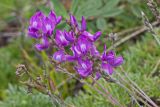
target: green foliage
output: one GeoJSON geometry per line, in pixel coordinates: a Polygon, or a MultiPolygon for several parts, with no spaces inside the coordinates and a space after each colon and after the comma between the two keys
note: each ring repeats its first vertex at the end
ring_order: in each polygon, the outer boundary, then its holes
{"type": "MultiPolygon", "coordinates": [[[[85,92],[79,92],[79,94],[78,95],[74,97],[69,97],[65,99],[67,100],[65,100],[67,103],[75,105],[77,107],[81,107],[83,104],[83,107],[117,107],[115,106],[114,106],[109,102],[107,97],[104,97],[104,96],[100,94],[92,88],[86,85],[83,87],[85,88],[85,92]]],[[[106,89],[110,91],[110,92],[113,96],[113,97],[118,99],[118,101],[122,104],[129,104],[129,98],[125,91],[117,86],[113,84],[109,84],[107,83],[102,79],[101,78],[98,82],[102,85],[103,83],[103,85],[106,89]]],[[[103,90],[99,88],[99,89],[102,90],[103,93],[103,90]]]]}
{"type": "Polygon", "coordinates": [[[8,83],[12,82],[10,83],[15,83],[16,80],[15,75],[16,68],[17,64],[21,63],[22,61],[21,57],[20,56],[20,51],[18,47],[17,49],[18,45],[15,43],[13,44],[11,44],[6,47],[4,47],[0,48],[0,60],[1,58],[0,63],[0,81],[3,81],[0,86],[0,90],[1,89],[5,88],[8,84],[8,83]]]}
{"type": "Polygon", "coordinates": [[[79,1],[74,0],[73,3],[74,6],[72,6],[71,11],[74,14],[78,17],[79,20],[81,17],[81,16],[85,16],[86,18],[95,17],[105,17],[103,18],[109,17],[113,17],[120,14],[122,11],[122,9],[118,7],[117,8],[117,4],[121,1],[119,0],[106,0],[105,4],[102,0],[89,0],[85,1],[87,0],[83,1],[84,0],[77,2],[79,1]],[[77,7],[79,8],[76,8],[77,7]]]}
{"type": "Polygon", "coordinates": [[[55,11],[57,15],[61,15],[65,18],[67,18],[68,15],[66,10],[62,4],[61,4],[59,0],[51,0],[53,4],[54,8],[55,11]]]}
{"type": "Polygon", "coordinates": [[[31,4],[31,0],[0,0],[0,8],[1,6],[0,13],[0,30],[5,30],[7,29],[7,31],[10,30],[10,29],[6,28],[8,23],[10,22],[14,22],[18,24],[17,25],[19,24],[20,20],[16,20],[20,17],[27,18],[31,16],[33,10],[31,9],[33,9],[31,4]]]}
{"type": "Polygon", "coordinates": [[[159,59],[159,56],[160,50],[156,42],[153,38],[151,34],[147,34],[142,37],[143,41],[138,41],[135,46],[128,47],[130,48],[122,53],[125,59],[125,63],[124,66],[126,71],[129,75],[129,77],[133,80],[147,93],[151,96],[160,96],[159,90],[159,86],[156,84],[160,84],[160,81],[158,76],[153,76],[155,77],[149,76],[153,70],[154,68],[154,67],[159,59]]]}
{"type": "MultiPolygon", "coordinates": [[[[18,38],[16,39],[6,46],[5,47],[1,47],[0,50],[0,60],[1,58],[0,63],[0,81],[2,81],[0,87],[0,99],[3,99],[4,93],[3,94],[4,90],[5,89],[6,89],[9,83],[13,84],[17,83],[17,79],[15,74],[16,70],[16,66],[19,64],[24,62],[23,57],[22,59],[22,54],[21,50],[22,46],[20,38],[18,38]]],[[[30,50],[31,45],[29,45],[33,42],[31,40],[25,39],[25,42],[23,42],[25,45],[25,47],[23,48],[28,49],[28,46],[30,50]]],[[[30,55],[32,56],[32,54],[30,51],[30,55]]]]}
{"type": "MultiPolygon", "coordinates": [[[[109,18],[114,17],[121,14],[123,11],[123,9],[119,6],[118,5],[120,2],[120,0],[103,0],[105,1],[101,0],[74,0],[72,1],[72,5],[70,11],[70,12],[75,15],[78,20],[80,20],[82,16],[86,16],[84,17],[88,20],[96,19],[96,25],[97,29],[96,30],[98,29],[103,31],[106,30],[107,26],[107,23],[105,23],[106,18],[109,18]]],[[[91,26],[96,26],[94,25],[93,25],[91,26]]],[[[89,22],[88,24],[90,24],[89,22]]]]}
{"type": "Polygon", "coordinates": [[[10,85],[9,84],[9,89],[7,91],[8,98],[7,96],[6,100],[5,98],[3,102],[0,102],[0,107],[53,107],[51,101],[47,95],[44,95],[40,93],[27,94],[26,90],[23,88],[18,87],[10,85]]]}
{"type": "Polygon", "coordinates": [[[31,5],[31,0],[0,0],[0,5],[1,9],[0,12],[1,16],[0,19],[13,17],[15,13],[16,14],[19,14],[20,12],[21,11],[23,15],[23,16],[27,16],[25,15],[28,14],[31,7],[30,3],[31,5]]]}

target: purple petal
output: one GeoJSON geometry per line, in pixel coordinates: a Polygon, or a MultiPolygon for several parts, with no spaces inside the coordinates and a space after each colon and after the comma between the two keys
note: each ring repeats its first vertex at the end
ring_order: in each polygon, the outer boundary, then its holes
{"type": "Polygon", "coordinates": [[[113,69],[111,65],[106,63],[102,63],[102,65],[101,65],[103,70],[105,70],[103,71],[109,75],[112,75],[113,71],[113,69]]]}
{"type": "Polygon", "coordinates": [[[77,72],[81,75],[79,76],[85,77],[89,76],[92,72],[92,68],[93,64],[90,60],[86,59],[87,60],[82,60],[80,57],[78,60],[78,65],[79,63],[78,67],[76,67],[77,72]]]}
{"type": "Polygon", "coordinates": [[[54,11],[52,10],[51,10],[48,17],[51,21],[52,19],[52,21],[55,25],[57,23],[56,19],[56,15],[54,11]]]}
{"type": "Polygon", "coordinates": [[[37,38],[36,39],[41,37],[42,36],[38,33],[38,29],[30,27],[28,29],[28,35],[33,38],[37,38]]]}
{"type": "Polygon", "coordinates": [[[101,32],[100,31],[95,33],[93,36],[91,33],[90,33],[86,31],[85,31],[81,34],[83,35],[93,42],[94,42],[101,36],[101,32]]]}
{"type": "Polygon", "coordinates": [[[42,31],[46,34],[50,36],[51,36],[55,27],[55,24],[47,17],[46,17],[43,22],[43,24],[42,31]]]}
{"type": "Polygon", "coordinates": [[[57,30],[56,33],[56,37],[55,38],[57,45],[62,46],[66,46],[70,43],[66,40],[65,36],[64,32],[63,32],[59,30],[57,30]]]}
{"type": "Polygon", "coordinates": [[[81,30],[82,32],[86,30],[86,21],[84,17],[85,16],[82,16],[81,25],[81,30]]]}
{"type": "Polygon", "coordinates": [[[42,37],[36,32],[28,32],[28,35],[33,38],[37,38],[35,39],[42,37]]]}
{"type": "Polygon", "coordinates": [[[90,33],[86,31],[85,31],[81,34],[83,35],[93,42],[94,40],[94,35],[93,35],[90,33]]]}
{"type": "Polygon", "coordinates": [[[82,53],[79,47],[80,46],[74,45],[71,46],[73,47],[69,48],[72,50],[73,54],[75,57],[80,57],[78,56],[82,55],[82,53]]]}
{"type": "Polygon", "coordinates": [[[78,26],[78,23],[76,19],[73,15],[70,14],[70,20],[71,26],[76,27],[78,26]]]}
{"type": "Polygon", "coordinates": [[[35,46],[37,50],[41,51],[48,48],[48,46],[43,44],[36,44],[35,46]]]}
{"type": "Polygon", "coordinates": [[[30,26],[36,28],[37,29],[41,29],[42,25],[42,21],[45,16],[41,11],[36,12],[31,18],[30,21],[30,26]]]}
{"type": "Polygon", "coordinates": [[[100,72],[96,72],[95,79],[95,80],[99,80],[101,77],[101,73],[100,72]]]}
{"type": "Polygon", "coordinates": [[[65,61],[66,60],[64,52],[62,50],[58,50],[60,51],[55,52],[53,56],[53,59],[59,62],[65,61]]]}
{"type": "Polygon", "coordinates": [[[64,35],[66,40],[70,42],[74,42],[75,39],[74,34],[72,31],[68,32],[65,30],[64,31],[64,35]]]}
{"type": "Polygon", "coordinates": [[[94,41],[95,41],[100,37],[102,33],[99,31],[95,33],[94,36],[94,41]]]}
{"type": "Polygon", "coordinates": [[[115,59],[116,55],[115,57],[115,52],[111,50],[111,51],[108,52],[105,58],[105,59],[110,65],[114,65],[115,59]]]}
{"type": "Polygon", "coordinates": [[[67,61],[72,62],[76,61],[78,59],[74,56],[68,55],[65,55],[67,61]]]}
{"type": "Polygon", "coordinates": [[[87,39],[82,36],[81,35],[78,39],[78,43],[77,41],[75,52],[76,51],[78,50],[79,52],[77,53],[81,53],[78,55],[83,55],[87,54],[90,50],[91,46],[91,42],[87,40],[87,39]]]}
{"type": "Polygon", "coordinates": [[[80,44],[79,42],[79,45],[81,52],[85,54],[88,50],[87,45],[87,43],[85,41],[79,40],[80,44]]]}
{"type": "Polygon", "coordinates": [[[123,58],[124,57],[120,56],[116,58],[115,58],[113,66],[117,67],[118,66],[122,64],[123,62],[123,58]]]}
{"type": "Polygon", "coordinates": [[[105,44],[104,46],[104,50],[102,54],[102,61],[105,61],[106,59],[106,54],[107,48],[105,44]]]}
{"type": "Polygon", "coordinates": [[[91,51],[91,55],[95,56],[99,56],[100,54],[98,50],[97,50],[95,45],[94,44],[91,46],[91,50],[89,51],[91,51]]]}
{"type": "Polygon", "coordinates": [[[78,68],[76,69],[79,75],[84,78],[89,76],[91,73],[90,71],[87,71],[82,68],[78,68]]]}
{"type": "Polygon", "coordinates": [[[88,69],[92,69],[93,62],[88,59],[83,60],[80,58],[78,58],[78,63],[81,68],[82,66],[82,68],[87,70],[88,69]]]}
{"type": "Polygon", "coordinates": [[[49,42],[47,38],[45,37],[42,38],[42,43],[40,44],[36,44],[35,46],[37,50],[41,51],[48,48],[49,46],[49,42]]]}
{"type": "Polygon", "coordinates": [[[59,24],[61,22],[62,18],[62,16],[58,16],[56,20],[56,24],[59,24]]]}

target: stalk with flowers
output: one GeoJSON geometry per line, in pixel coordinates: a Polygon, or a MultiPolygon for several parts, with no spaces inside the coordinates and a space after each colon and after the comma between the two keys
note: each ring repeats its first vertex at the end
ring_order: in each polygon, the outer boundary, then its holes
{"type": "MultiPolygon", "coordinates": [[[[118,78],[111,77],[112,75],[116,69],[116,68],[123,64],[124,60],[122,56],[117,56],[114,50],[107,51],[107,47],[108,46],[104,45],[104,49],[101,54],[97,49],[95,42],[99,39],[103,32],[99,31],[93,34],[87,31],[87,24],[85,19],[82,15],[81,23],[79,24],[75,17],[70,13],[70,19],[65,22],[71,27],[68,31],[64,29],[56,29],[56,26],[61,22],[62,18],[61,16],[56,16],[55,11],[51,10],[48,16],[40,11],[36,12],[31,18],[29,23],[28,34],[30,37],[35,39],[39,42],[34,46],[38,51],[49,50],[55,47],[56,51],[52,54],[48,55],[50,62],[55,66],[56,70],[66,74],[75,79],[89,86],[94,89],[100,94],[107,98],[111,104],[116,106],[121,107],[127,106],[120,103],[116,98],[112,96],[106,88],[102,85],[98,83],[98,79],[103,79],[109,83],[114,83],[123,88],[129,95],[133,101],[135,105],[141,106],[139,103],[140,100],[144,104],[149,107],[158,107],[135,83],[129,78],[121,66],[122,73],[115,72],[118,78]],[[71,63],[75,72],[74,74],[69,72],[67,68],[60,66],[66,63],[71,63]],[[92,84],[85,79],[89,78],[92,80],[92,84]],[[95,87],[95,83],[99,88],[95,87]]],[[[53,101],[53,104],[57,103],[63,106],[73,106],[64,103],[61,98],[54,95],[54,83],[48,74],[48,79],[49,86],[40,83],[32,77],[25,67],[26,66],[21,66],[18,68],[22,68],[34,82],[34,84],[39,84],[34,87],[40,89],[42,92],[49,95],[53,101]]],[[[17,69],[17,75],[19,75],[22,70],[17,69]]],[[[28,86],[33,87],[32,85],[28,84],[28,86]]]]}

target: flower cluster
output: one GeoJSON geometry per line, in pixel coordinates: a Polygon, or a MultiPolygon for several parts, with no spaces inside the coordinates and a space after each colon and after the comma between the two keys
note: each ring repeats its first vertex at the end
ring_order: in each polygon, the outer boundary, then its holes
{"type": "Polygon", "coordinates": [[[62,18],[60,15],[58,18],[54,12],[55,11],[51,11],[48,16],[48,17],[43,14],[42,12],[38,12],[30,18],[30,25],[28,31],[28,33],[31,37],[42,40],[42,44],[36,44],[36,48],[39,50],[42,50],[50,47],[49,39],[54,39],[51,41],[55,43],[51,43],[57,46],[57,50],[53,55],[53,59],[59,63],[68,62],[74,62],[75,65],[74,68],[80,76],[84,78],[90,76],[88,75],[94,74],[96,75],[96,79],[98,79],[101,77],[102,73],[103,72],[108,75],[112,74],[114,70],[114,68],[122,64],[123,60],[122,56],[120,56],[116,57],[115,52],[111,50],[111,51],[107,52],[106,47],[105,45],[104,47],[104,51],[101,55],[100,53],[97,49],[94,43],[98,40],[101,35],[101,32],[99,31],[94,34],[89,33],[87,30],[85,17],[84,19],[83,15],[81,21],[80,25],[74,16],[70,14],[70,19],[66,21],[68,25],[69,25],[71,29],[69,31],[56,29],[56,31],[55,28],[56,25],[59,24],[62,18]],[[53,34],[54,29],[55,31],[55,35],[53,35],[53,34]]]}
{"type": "Polygon", "coordinates": [[[53,11],[50,12],[48,16],[46,16],[40,11],[37,12],[31,17],[28,30],[28,35],[33,38],[38,39],[40,39],[42,43],[40,44],[36,44],[35,46],[38,50],[42,50],[48,48],[49,46],[49,41],[48,39],[51,35],[52,37],[53,31],[55,29],[56,25],[60,23],[62,18],[61,16],[57,17],[56,16],[55,12],[53,11]]]}

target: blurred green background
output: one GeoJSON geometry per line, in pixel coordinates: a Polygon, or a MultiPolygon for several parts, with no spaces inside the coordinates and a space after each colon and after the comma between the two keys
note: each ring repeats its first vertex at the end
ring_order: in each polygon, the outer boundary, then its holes
{"type": "MultiPolygon", "coordinates": [[[[103,35],[97,44],[96,44],[101,52],[103,48],[102,45],[106,43],[109,47],[111,43],[105,42],[107,41],[106,36],[110,33],[117,33],[118,40],[124,39],[139,30],[143,28],[143,22],[141,14],[141,11],[143,11],[152,23],[156,21],[150,10],[146,5],[145,1],[137,0],[51,0],[48,2],[50,0],[0,0],[0,68],[0,107],[51,107],[52,105],[50,100],[47,96],[37,92],[35,92],[32,94],[28,94],[24,86],[19,83],[16,77],[15,73],[17,65],[21,63],[31,65],[33,71],[37,72],[43,68],[41,64],[40,59],[47,60],[47,55],[43,52],[39,53],[34,50],[33,45],[36,42],[32,39],[27,37],[27,29],[29,18],[33,15],[35,11],[40,10],[47,14],[53,7],[57,14],[58,15],[62,15],[63,19],[62,23],[57,28],[68,28],[64,23],[67,18],[69,18],[68,13],[72,13],[80,22],[81,16],[85,16],[87,20],[87,30],[93,33],[99,30],[103,31],[103,35]],[[39,54],[43,56],[40,58],[39,54]]],[[[122,54],[125,60],[123,66],[129,77],[139,85],[156,103],[160,105],[160,49],[156,43],[156,42],[150,33],[143,31],[116,47],[117,54],[122,54]]],[[[66,103],[72,104],[78,107],[99,107],[111,107],[104,97],[103,97],[87,86],[83,85],[83,91],[80,89],[76,89],[78,83],[74,80],[69,81],[71,82],[65,84],[59,91],[60,91],[66,103]]],[[[114,85],[103,85],[115,96],[124,104],[129,104],[130,102],[129,96],[124,92],[124,90],[114,85]]],[[[67,76],[54,72],[54,69],[51,69],[53,72],[52,76],[57,86],[59,84],[67,78],[67,76]]],[[[160,35],[159,23],[157,23],[155,29],[154,29],[158,36],[160,35]]],[[[104,81],[100,80],[98,81],[103,84],[104,81]]],[[[160,4],[157,0],[158,7],[160,4]]],[[[119,72],[118,68],[116,72],[119,72]]]]}

